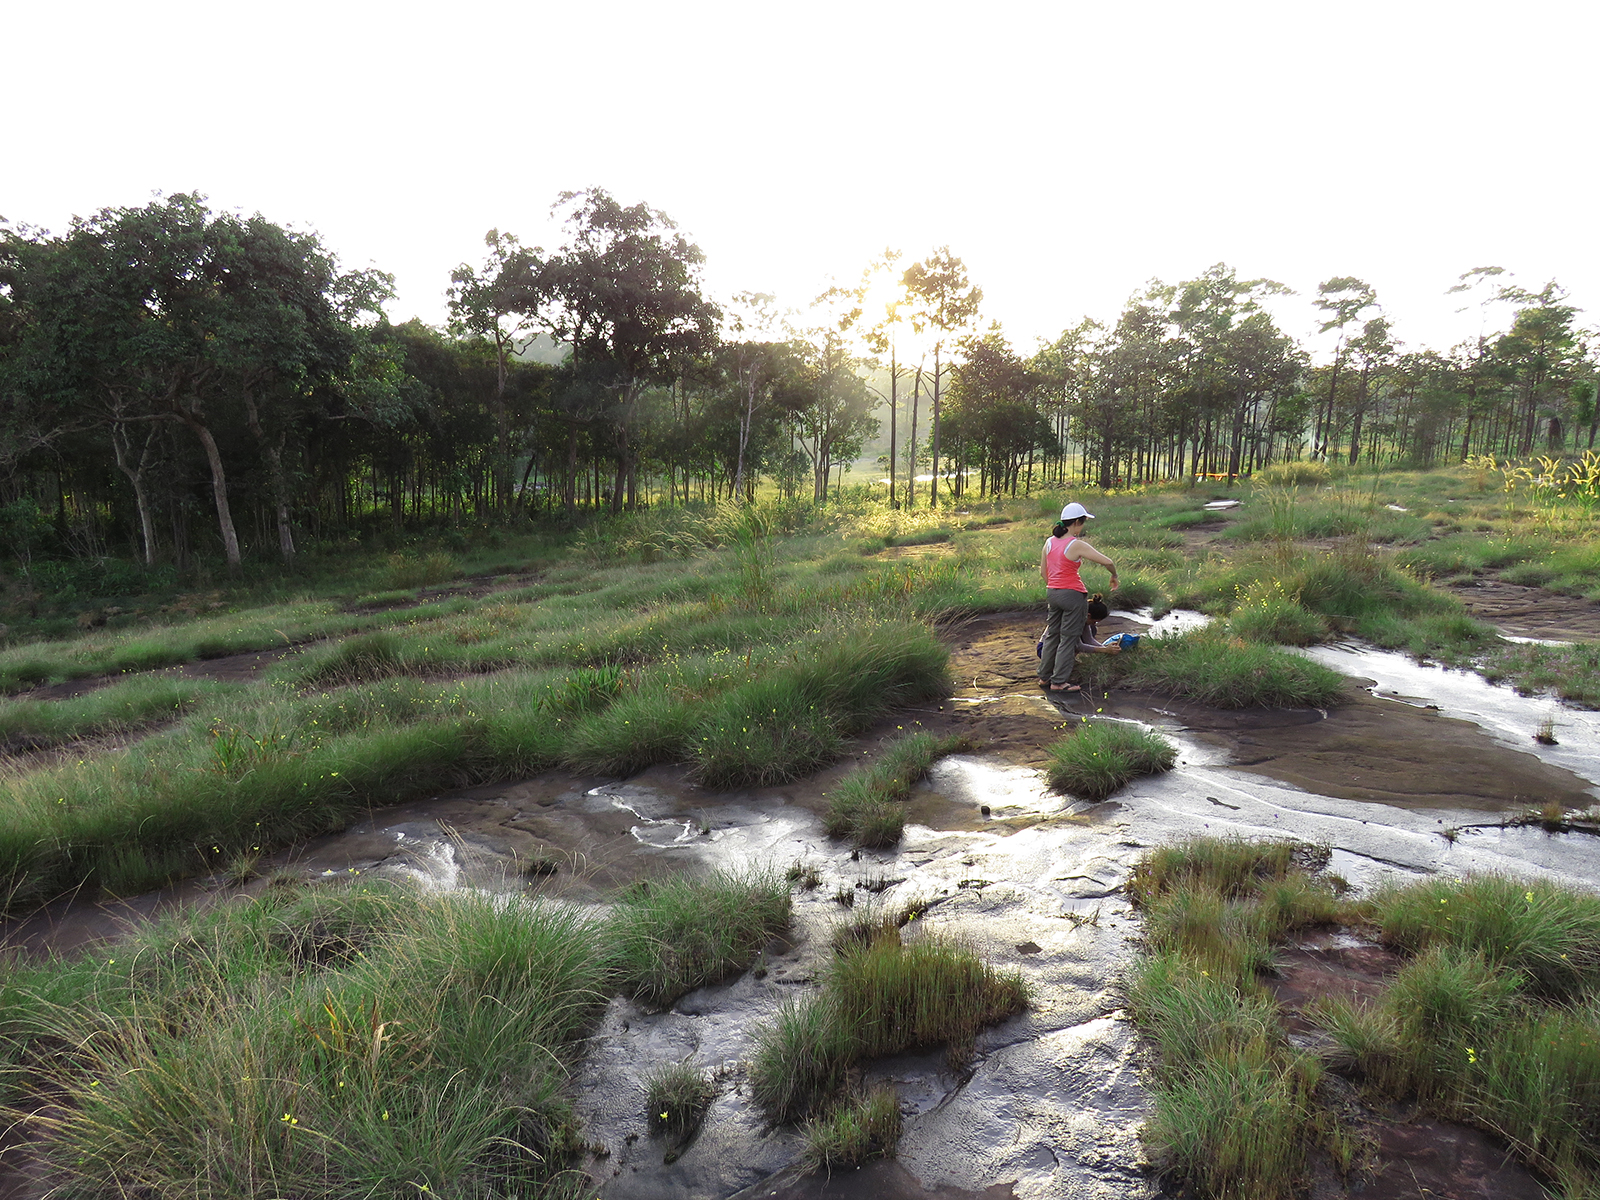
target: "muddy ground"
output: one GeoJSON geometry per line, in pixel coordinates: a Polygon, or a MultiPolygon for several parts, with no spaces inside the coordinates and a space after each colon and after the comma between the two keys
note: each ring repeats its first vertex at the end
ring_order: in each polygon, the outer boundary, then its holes
{"type": "Polygon", "coordinates": [[[1521,586],[1484,578],[1451,585],[1471,615],[1494,625],[1504,634],[1530,639],[1567,641],[1600,641],[1600,605],[1579,597],[1563,595],[1535,587],[1521,586]]]}

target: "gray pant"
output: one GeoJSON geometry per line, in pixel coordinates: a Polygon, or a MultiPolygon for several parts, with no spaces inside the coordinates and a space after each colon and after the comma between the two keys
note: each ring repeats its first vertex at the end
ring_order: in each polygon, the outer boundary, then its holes
{"type": "Polygon", "coordinates": [[[1039,680],[1058,686],[1065,686],[1073,672],[1077,647],[1087,618],[1087,594],[1076,589],[1047,589],[1047,622],[1039,667],[1039,680]]]}

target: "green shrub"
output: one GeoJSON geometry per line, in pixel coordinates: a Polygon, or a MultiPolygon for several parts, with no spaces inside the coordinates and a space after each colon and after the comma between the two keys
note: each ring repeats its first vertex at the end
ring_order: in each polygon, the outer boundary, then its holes
{"type": "Polygon", "coordinates": [[[712,704],[696,732],[692,749],[697,775],[713,788],[783,782],[814,771],[839,756],[843,735],[858,732],[888,709],[943,693],[948,688],[947,653],[925,627],[906,624],[881,625],[846,640],[823,642],[796,663],[724,694],[712,704]]]}
{"type": "Polygon", "coordinates": [[[970,1043],[978,1030],[1024,1010],[1028,992],[1019,974],[997,972],[964,946],[925,935],[903,944],[898,937],[883,937],[864,945],[848,946],[837,954],[828,974],[827,987],[841,1025],[851,1031],[855,1053],[862,1057],[878,1057],[914,1048],[970,1043]]]}
{"type": "Polygon", "coordinates": [[[789,672],[779,677],[754,681],[723,696],[695,729],[693,749],[697,777],[714,789],[745,785],[761,786],[788,781],[818,770],[839,757],[843,744],[837,715],[789,672]]]}
{"type": "Polygon", "coordinates": [[[391,554],[380,586],[387,589],[408,590],[439,583],[455,577],[461,573],[455,561],[450,555],[441,551],[434,551],[420,557],[412,552],[400,552],[391,554]]]}
{"type": "Polygon", "coordinates": [[[1128,724],[1083,721],[1067,739],[1053,744],[1049,750],[1051,761],[1046,773],[1053,788],[1093,801],[1102,800],[1136,778],[1171,770],[1177,753],[1172,745],[1155,733],[1128,724]]]}
{"type": "Polygon", "coordinates": [[[1282,1037],[1277,1008],[1270,998],[1249,987],[1242,992],[1236,981],[1230,981],[1176,950],[1156,950],[1141,959],[1131,971],[1127,986],[1128,1012],[1152,1038],[1160,1050],[1158,1069],[1163,1075],[1179,1076],[1219,1047],[1269,1042],[1282,1037]]]}

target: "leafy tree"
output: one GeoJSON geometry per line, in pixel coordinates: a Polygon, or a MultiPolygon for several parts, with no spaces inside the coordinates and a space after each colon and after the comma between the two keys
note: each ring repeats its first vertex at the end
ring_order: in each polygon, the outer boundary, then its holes
{"type": "Polygon", "coordinates": [[[888,248],[865,269],[857,291],[869,324],[863,331],[863,339],[877,366],[888,374],[890,442],[888,454],[890,508],[899,508],[896,477],[898,418],[898,385],[911,371],[899,358],[900,337],[909,322],[907,311],[910,301],[902,283],[882,295],[878,284],[893,277],[895,267],[902,255],[900,251],[888,248]]]}
{"type": "Polygon", "coordinates": [[[1320,284],[1315,306],[1327,316],[1319,326],[1319,332],[1337,331],[1337,337],[1325,412],[1319,419],[1316,441],[1316,455],[1324,456],[1331,452],[1335,425],[1335,399],[1346,347],[1347,327],[1360,318],[1361,314],[1376,304],[1376,295],[1370,285],[1353,277],[1333,277],[1320,284]]]}
{"type": "Polygon", "coordinates": [[[512,458],[506,396],[512,360],[526,349],[538,332],[536,318],[539,299],[537,280],[541,265],[538,248],[524,248],[515,236],[492,228],[484,237],[488,252],[480,269],[463,263],[452,272],[448,298],[451,330],[455,335],[485,338],[494,348],[496,372],[491,408],[495,420],[496,440],[493,475],[493,496],[500,508],[510,504],[509,479],[512,458]]]}
{"type": "Polygon", "coordinates": [[[1537,419],[1542,413],[1549,421],[1548,443],[1555,449],[1561,443],[1561,414],[1566,394],[1567,371],[1579,362],[1579,344],[1572,324],[1578,309],[1565,303],[1566,291],[1553,281],[1535,294],[1511,285],[1501,289],[1501,298],[1521,306],[1516,310],[1510,330],[1496,343],[1495,354],[1510,368],[1518,390],[1521,431],[1518,452],[1525,455],[1533,451],[1537,419]]]}
{"type": "Polygon", "coordinates": [[[914,330],[928,337],[933,360],[931,383],[933,391],[932,478],[930,485],[930,504],[937,508],[940,452],[941,392],[943,382],[955,364],[949,352],[956,348],[960,339],[974,326],[983,292],[969,281],[964,264],[945,245],[925,259],[909,266],[901,279],[912,302],[911,317],[914,330]]]}
{"type": "Polygon", "coordinates": [[[1054,441],[1049,423],[1040,413],[1035,401],[1042,381],[1014,351],[996,323],[984,335],[968,337],[963,343],[961,364],[955,371],[950,392],[949,426],[958,446],[958,463],[978,466],[980,494],[1017,493],[1023,467],[1037,450],[1052,448],[1054,441]]]}
{"type": "Polygon", "coordinates": [[[608,396],[615,468],[611,505],[613,511],[636,504],[638,455],[632,437],[639,396],[647,385],[668,383],[680,363],[709,352],[716,343],[720,310],[700,293],[701,250],[682,235],[667,216],[642,204],[623,206],[603,189],[562,193],[556,208],[566,210],[567,243],[542,263],[533,295],[541,304],[541,318],[556,337],[570,344],[585,385],[608,396]]]}
{"type": "Polygon", "coordinates": [[[796,386],[788,390],[788,399],[800,444],[811,465],[814,501],[824,500],[833,465],[855,459],[866,439],[877,431],[878,422],[871,414],[871,395],[856,371],[857,361],[849,351],[862,311],[857,293],[834,285],[814,299],[810,311],[811,326],[800,333],[795,343],[803,358],[796,386]]]}

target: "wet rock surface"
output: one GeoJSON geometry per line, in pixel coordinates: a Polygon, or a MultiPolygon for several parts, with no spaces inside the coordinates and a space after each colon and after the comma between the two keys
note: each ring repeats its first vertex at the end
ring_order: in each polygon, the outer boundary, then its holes
{"type": "MultiPolygon", "coordinates": [[[[1137,1042],[1119,1007],[1117,986],[1137,925],[1118,888],[1144,849],[1185,835],[1288,836],[1331,846],[1331,868],[1359,887],[1435,871],[1506,870],[1592,885],[1600,875],[1600,838],[1502,826],[1499,816],[1551,798],[1586,804],[1600,774],[1600,737],[1571,736],[1556,747],[1527,746],[1525,730],[1551,707],[1461,675],[1333,648],[1316,654],[1370,683],[1336,710],[1216,712],[1148,696],[1082,697],[1055,703],[1036,688],[1033,647],[1041,617],[1033,612],[980,617],[948,631],[956,686],[948,699],[897,713],[862,737],[845,763],[796,785],[720,794],[704,792],[677,767],[657,767],[624,781],[554,773],[378,811],[354,828],[263,860],[248,894],[282,871],[306,879],[360,872],[415,880],[426,886],[538,892],[589,904],[622,883],[686,869],[805,863],[821,882],[798,895],[792,936],[770,945],[753,971],[690,994],[660,1013],[617,998],[609,1006],[573,1083],[597,1194],[609,1197],[1061,1197],[1094,1200],[1158,1195],[1137,1136],[1147,1108],[1137,1042]],[[827,1177],[799,1175],[802,1139],[793,1128],[770,1129],[749,1098],[744,1072],[756,1030],[788,998],[814,987],[847,894],[856,906],[927,905],[917,927],[966,940],[997,965],[1021,971],[1034,993],[1029,1011],[981,1034],[969,1059],[953,1064],[941,1050],[866,1064],[861,1081],[895,1086],[906,1122],[896,1161],[827,1177]],[[981,750],[944,759],[912,796],[905,839],[894,851],[857,853],[825,837],[819,817],[831,786],[886,739],[916,728],[968,735],[981,750]],[[1110,802],[1090,806],[1050,792],[1037,769],[1064,728],[1086,716],[1158,726],[1179,748],[1179,769],[1134,783],[1110,802]],[[649,1137],[643,1079],[653,1067],[689,1059],[717,1072],[720,1090],[697,1137],[678,1148],[649,1137]]],[[[1439,1170],[1405,1190],[1388,1170],[1341,1193],[1323,1178],[1317,1196],[1520,1195],[1493,1147],[1476,1133],[1387,1117],[1381,1158],[1409,1169],[1432,1154],[1439,1170]],[[1465,1191],[1477,1177],[1501,1190],[1465,1191]]],[[[8,940],[35,950],[83,945],[173,905],[214,903],[238,893],[218,880],[199,880],[173,892],[111,904],[64,903],[10,930],[8,940]]],[[[1391,966],[1374,947],[1311,943],[1286,955],[1285,999],[1337,990],[1372,997],[1391,966]]],[[[1129,615],[1102,623],[1106,633],[1143,628],[1129,615]]],[[[1580,724],[1600,714],[1561,715],[1580,724]]]]}
{"type": "Polygon", "coordinates": [[[1489,579],[1480,579],[1453,585],[1452,589],[1473,616],[1491,623],[1508,635],[1539,640],[1578,641],[1600,640],[1600,605],[1580,597],[1563,595],[1540,588],[1511,584],[1489,579]]]}

